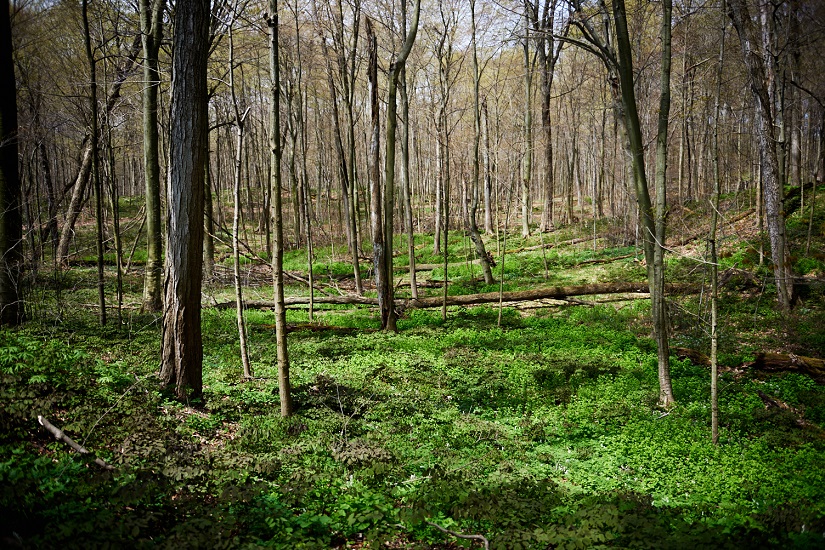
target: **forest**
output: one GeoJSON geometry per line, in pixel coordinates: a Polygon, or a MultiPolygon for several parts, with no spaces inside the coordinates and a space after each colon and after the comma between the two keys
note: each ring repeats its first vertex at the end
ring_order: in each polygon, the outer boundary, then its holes
{"type": "Polygon", "coordinates": [[[0,0],[0,548],[416,548],[420,549],[731,548],[825,548],[825,2],[812,0],[0,0]]]}

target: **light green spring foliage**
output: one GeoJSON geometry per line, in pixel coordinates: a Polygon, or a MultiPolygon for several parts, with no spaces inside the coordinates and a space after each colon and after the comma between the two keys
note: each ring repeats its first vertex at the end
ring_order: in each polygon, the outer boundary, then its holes
{"type": "MultiPolygon", "coordinates": [[[[147,328],[132,335],[83,333],[79,324],[67,348],[35,333],[3,333],[0,355],[3,442],[0,448],[2,513],[31,544],[65,544],[74,539],[96,546],[126,538],[137,546],[325,548],[357,540],[434,543],[446,538],[424,522],[429,520],[456,531],[485,534],[497,548],[684,547],[762,545],[816,547],[825,528],[825,475],[822,470],[825,393],[808,378],[791,374],[757,381],[723,374],[721,399],[722,445],[710,445],[707,371],[675,360],[672,365],[678,407],[667,412],[656,409],[656,361],[652,343],[627,329],[646,314],[644,306],[592,307],[527,317],[506,309],[502,328],[494,327],[498,312],[490,308],[454,310],[444,325],[437,312],[413,311],[400,322],[400,334],[378,333],[372,311],[330,310],[322,319],[336,329],[291,332],[289,340],[297,414],[280,419],[272,322],[267,312],[249,312],[250,355],[259,378],[242,384],[232,312],[204,311],[205,403],[182,405],[155,391],[154,331],[147,328]],[[119,469],[112,476],[45,436],[35,438],[44,448],[28,443],[37,413],[45,415],[119,469]],[[758,391],[787,402],[794,410],[766,411],[758,391]],[[61,531],[41,529],[61,517],[61,531]]],[[[305,323],[305,313],[290,312],[290,323],[305,323]]]]}

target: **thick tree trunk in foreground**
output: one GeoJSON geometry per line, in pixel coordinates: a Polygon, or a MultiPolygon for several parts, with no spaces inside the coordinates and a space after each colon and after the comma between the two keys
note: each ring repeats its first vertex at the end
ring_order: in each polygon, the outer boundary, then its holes
{"type": "Polygon", "coordinates": [[[20,207],[20,181],[18,171],[17,108],[10,22],[9,2],[5,0],[0,3],[0,207],[3,211],[0,215],[0,325],[16,325],[21,322],[23,314],[19,285],[20,281],[22,236],[22,221],[20,207]]]}
{"type": "Polygon", "coordinates": [[[210,0],[178,0],[175,20],[171,110],[170,165],[167,188],[169,225],[166,251],[166,286],[163,321],[161,380],[166,387],[174,386],[177,397],[182,399],[199,397],[202,392],[202,372],[201,297],[203,250],[204,172],[208,130],[206,70],[209,42],[210,0]]]}

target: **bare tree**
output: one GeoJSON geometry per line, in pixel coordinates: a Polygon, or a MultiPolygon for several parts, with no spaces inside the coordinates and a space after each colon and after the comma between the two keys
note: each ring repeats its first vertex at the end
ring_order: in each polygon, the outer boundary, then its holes
{"type": "Polygon", "coordinates": [[[281,416],[287,417],[293,414],[293,406],[289,373],[289,361],[287,345],[284,292],[283,257],[284,246],[282,200],[281,157],[280,90],[279,35],[279,24],[277,0],[269,0],[269,13],[264,14],[270,33],[269,55],[271,79],[271,103],[269,137],[270,149],[271,204],[274,234],[272,259],[273,275],[274,304],[276,323],[276,342],[281,416]]]}
{"type": "Polygon", "coordinates": [[[163,16],[166,0],[139,0],[143,56],[143,147],[146,212],[147,246],[147,258],[144,279],[142,311],[160,311],[162,307],[161,281],[163,268],[162,257],[161,208],[158,114],[158,95],[160,86],[159,63],[158,59],[163,32],[163,16]]]}
{"type": "Polygon", "coordinates": [[[765,2],[760,2],[756,23],[752,18],[747,0],[730,0],[728,7],[728,14],[739,36],[744,62],[748,72],[748,80],[754,99],[759,120],[757,131],[760,153],[760,164],[763,183],[763,197],[777,292],[777,299],[782,309],[790,309],[793,298],[793,272],[789,252],[787,248],[785,228],[785,215],[783,209],[783,184],[776,145],[779,138],[776,134],[775,119],[775,109],[777,102],[775,53],[772,44],[773,37],[772,4],[765,2]]]}

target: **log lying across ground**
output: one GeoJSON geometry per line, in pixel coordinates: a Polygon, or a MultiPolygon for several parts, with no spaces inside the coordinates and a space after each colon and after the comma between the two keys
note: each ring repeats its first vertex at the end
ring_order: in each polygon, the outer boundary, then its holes
{"type": "MultiPolygon", "coordinates": [[[[581,285],[548,287],[523,291],[505,292],[501,295],[501,302],[521,302],[551,299],[562,300],[572,296],[641,293],[648,293],[648,282],[618,282],[616,283],[597,283],[581,285]]],[[[451,296],[447,298],[447,306],[479,305],[499,302],[500,297],[498,292],[451,296]]],[[[377,306],[377,298],[358,296],[319,296],[314,298],[314,304],[347,305],[362,305],[377,306]]],[[[400,309],[417,309],[439,307],[443,304],[443,297],[428,297],[416,300],[402,299],[396,300],[396,307],[400,309]]],[[[667,284],[666,293],[670,295],[679,294],[691,294],[699,291],[699,285],[691,284],[667,284]]],[[[273,307],[272,301],[247,301],[244,306],[248,309],[263,309],[273,307]]],[[[309,297],[285,297],[285,306],[309,305],[309,297]]],[[[235,308],[235,302],[226,302],[212,306],[219,309],[235,308]]]]}
{"type": "MultiPolygon", "coordinates": [[[[767,373],[794,372],[807,375],[820,384],[825,384],[825,360],[816,358],[792,354],[783,354],[766,352],[757,354],[753,361],[745,363],[738,368],[754,370],[767,373]]],[[[710,358],[706,355],[695,350],[684,348],[675,348],[674,352],[679,358],[690,360],[693,364],[710,367],[710,358]]]]}

